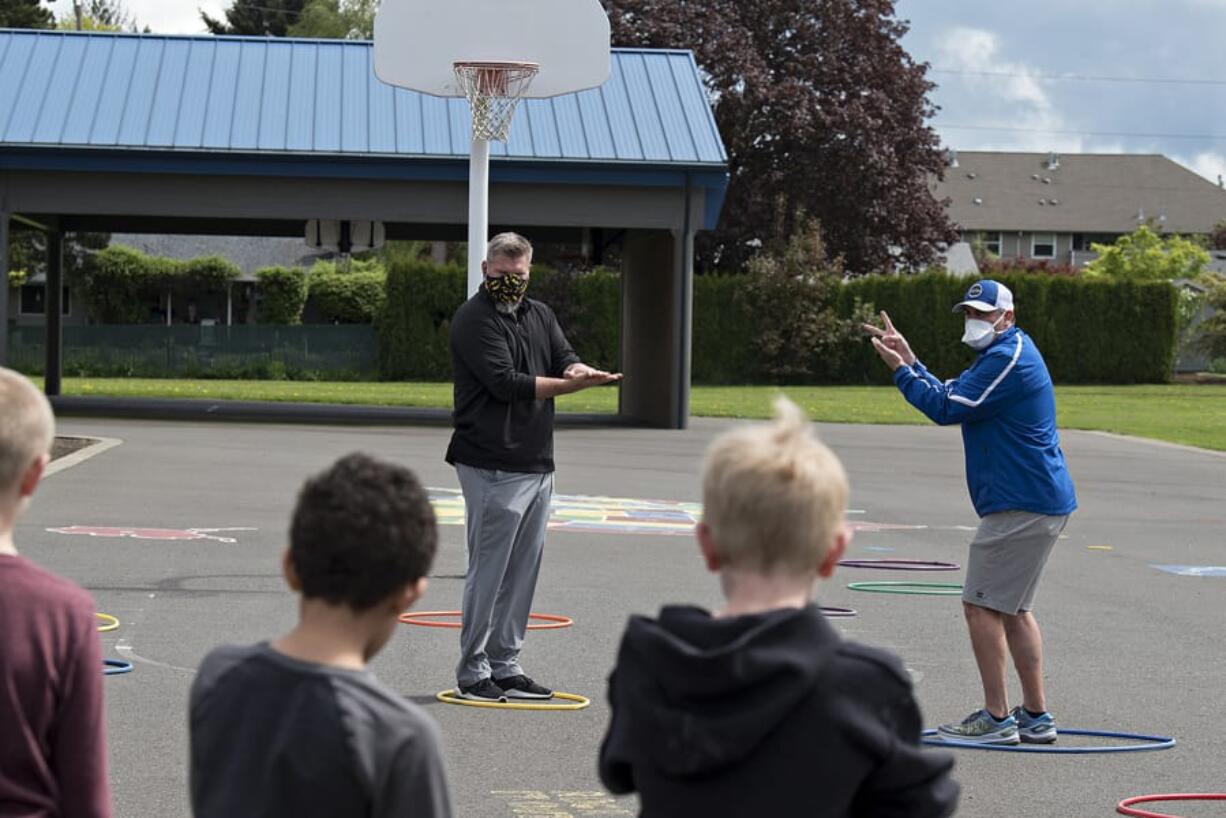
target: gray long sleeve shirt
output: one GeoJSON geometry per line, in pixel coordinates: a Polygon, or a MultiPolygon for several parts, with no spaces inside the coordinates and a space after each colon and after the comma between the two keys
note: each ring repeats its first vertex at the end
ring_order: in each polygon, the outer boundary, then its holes
{"type": "Polygon", "coordinates": [[[190,708],[190,790],[195,818],[300,818],[307,815],[326,815],[332,818],[450,818],[451,810],[437,726],[422,710],[380,684],[370,671],[355,671],[294,660],[261,643],[250,647],[222,646],[207,655],[192,686],[190,708]]]}

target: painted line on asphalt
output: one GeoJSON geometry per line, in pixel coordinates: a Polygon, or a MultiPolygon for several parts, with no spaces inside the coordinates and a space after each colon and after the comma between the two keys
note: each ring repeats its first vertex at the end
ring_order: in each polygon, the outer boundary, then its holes
{"type": "Polygon", "coordinates": [[[61,458],[51,461],[44,473],[44,477],[50,476],[79,464],[91,458],[123,443],[122,439],[91,436],[85,439],[95,440],[96,442],[61,458]]]}

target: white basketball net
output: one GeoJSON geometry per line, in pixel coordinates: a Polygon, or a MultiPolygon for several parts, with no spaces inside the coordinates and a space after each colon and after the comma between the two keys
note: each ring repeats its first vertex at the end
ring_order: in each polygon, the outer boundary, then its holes
{"type": "Polygon", "coordinates": [[[454,72],[459,85],[470,104],[472,116],[472,139],[506,141],[515,108],[539,70],[539,64],[527,62],[466,61],[453,63],[454,72]]]}

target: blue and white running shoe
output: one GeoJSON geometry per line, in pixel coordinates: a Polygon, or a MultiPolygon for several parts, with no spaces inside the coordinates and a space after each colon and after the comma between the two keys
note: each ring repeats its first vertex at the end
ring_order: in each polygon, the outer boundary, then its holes
{"type": "Polygon", "coordinates": [[[1011,715],[1017,723],[1020,740],[1024,743],[1045,744],[1056,742],[1057,732],[1054,719],[1050,713],[1046,711],[1037,716],[1032,716],[1021,706],[1017,706],[1012,710],[1011,715]]]}
{"type": "Polygon", "coordinates": [[[937,728],[937,734],[940,738],[972,743],[983,744],[1016,745],[1020,743],[1018,725],[1012,713],[997,721],[985,708],[972,713],[959,723],[952,723],[941,725],[937,728]]]}

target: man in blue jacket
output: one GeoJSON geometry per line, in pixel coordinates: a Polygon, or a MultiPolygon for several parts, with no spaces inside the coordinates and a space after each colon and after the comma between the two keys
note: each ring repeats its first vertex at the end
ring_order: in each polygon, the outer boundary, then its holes
{"type": "Polygon", "coordinates": [[[1032,610],[1039,579],[1049,554],[1078,503],[1058,440],[1053,386],[1043,358],[1031,338],[1015,325],[1012,292],[1000,283],[984,279],[972,285],[954,309],[965,314],[963,342],[979,353],[973,364],[956,379],[941,382],[920,363],[886,313],[881,313],[885,329],[864,325],[879,356],[894,371],[894,381],[907,401],[939,425],[961,424],[968,488],[981,523],[971,544],[963,595],[964,612],[985,695],[984,706],[960,722],[940,726],[937,733],[945,739],[990,744],[1049,743],[1056,740],[1055,720],[1047,710],[1043,682],[1042,637],[1032,610]],[[1024,692],[1022,704],[1009,711],[1007,700],[1006,661],[1010,653],[1024,692]]]}

